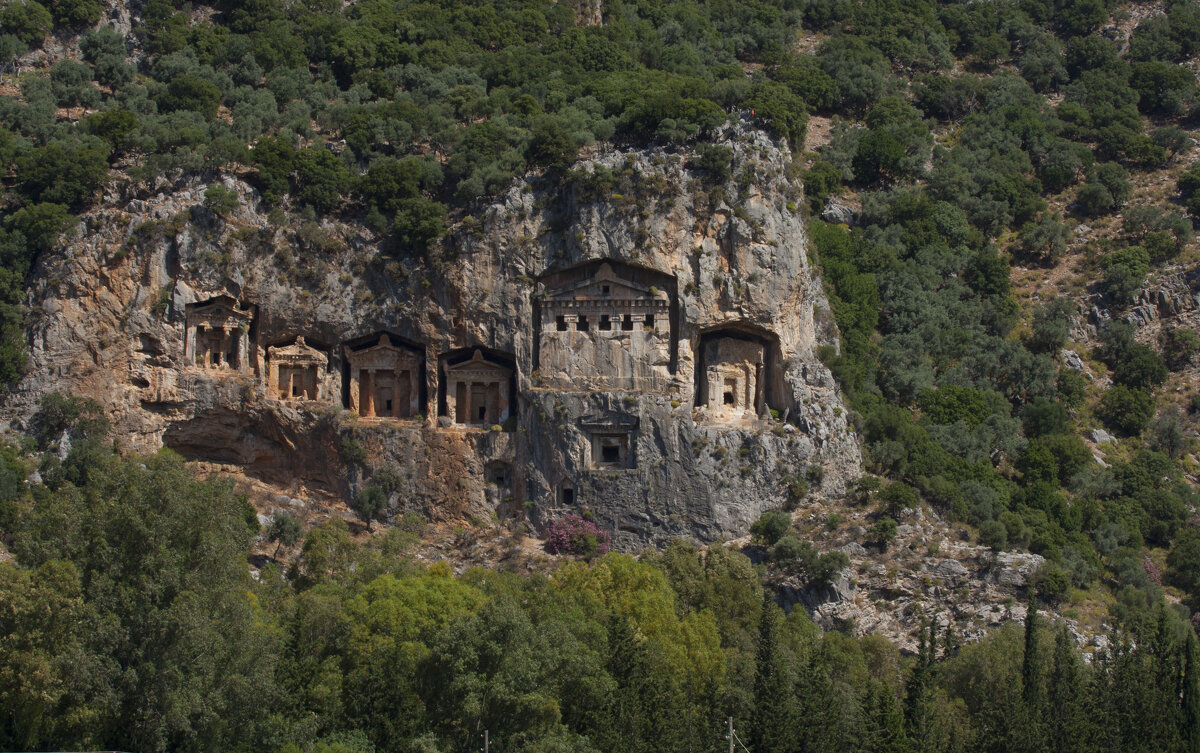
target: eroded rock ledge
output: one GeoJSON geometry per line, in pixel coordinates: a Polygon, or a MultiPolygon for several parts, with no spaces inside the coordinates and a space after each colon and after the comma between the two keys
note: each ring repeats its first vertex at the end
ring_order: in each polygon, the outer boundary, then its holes
{"type": "Polygon", "coordinates": [[[144,450],[166,445],[193,459],[226,464],[278,485],[304,483],[349,498],[371,482],[384,485],[391,513],[415,509],[433,518],[525,516],[537,525],[570,509],[583,509],[624,548],[637,548],[685,535],[707,540],[743,531],[762,511],[795,502],[805,481],[814,495],[839,494],[860,471],[860,453],[834,381],[814,351],[837,340],[826,300],[808,259],[799,184],[789,177],[789,156],[756,131],[731,132],[734,179],[718,186],[687,166],[687,154],[606,150],[558,179],[532,177],[457,224],[439,247],[416,259],[385,254],[370,231],[355,223],[309,222],[295,228],[270,224],[251,188],[229,177],[243,207],[223,220],[202,207],[203,184],[164,185],[147,194],[117,183],[63,252],[43,262],[30,295],[31,372],[5,406],[9,419],[26,420],[45,391],[69,391],[100,400],[126,446],[144,450]]]}

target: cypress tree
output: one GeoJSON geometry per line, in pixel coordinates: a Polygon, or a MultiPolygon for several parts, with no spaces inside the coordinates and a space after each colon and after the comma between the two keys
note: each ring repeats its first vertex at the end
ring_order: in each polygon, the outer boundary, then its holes
{"type": "Polygon", "coordinates": [[[1182,741],[1183,725],[1180,706],[1182,668],[1180,660],[1184,658],[1176,640],[1168,611],[1160,601],[1157,610],[1154,634],[1150,643],[1150,694],[1145,699],[1149,707],[1162,709],[1158,714],[1144,715],[1142,721],[1146,726],[1144,739],[1158,749],[1163,750],[1178,749],[1182,741]]]}
{"type": "Polygon", "coordinates": [[[755,692],[754,697],[755,704],[753,726],[749,733],[749,738],[756,753],[769,753],[773,751],[783,751],[792,737],[791,727],[793,694],[788,670],[780,646],[779,636],[781,617],[781,611],[769,594],[764,594],[756,658],[755,692]]]}
{"type": "Polygon", "coordinates": [[[905,709],[904,720],[912,743],[919,749],[923,749],[929,735],[929,695],[931,654],[930,639],[934,634],[932,625],[927,635],[923,627],[920,633],[920,639],[916,663],[906,685],[905,709]]]}
{"type": "Polygon", "coordinates": [[[1084,687],[1080,662],[1076,648],[1066,626],[1062,624],[1056,635],[1047,696],[1047,710],[1054,718],[1045,725],[1049,748],[1057,753],[1072,753],[1085,751],[1088,728],[1083,712],[1084,687]]]}
{"type": "Polygon", "coordinates": [[[1043,675],[1038,635],[1037,599],[1031,588],[1025,623],[1024,648],[1022,667],[1022,697],[1026,724],[1023,729],[1018,728],[1017,732],[1022,739],[1022,748],[1032,752],[1043,750],[1045,739],[1042,721],[1044,711],[1042,679],[1043,675]]]}
{"type": "Polygon", "coordinates": [[[891,689],[882,681],[873,678],[869,680],[865,702],[869,735],[864,735],[864,749],[870,753],[912,753],[913,747],[905,731],[904,718],[896,698],[891,689]]]}
{"type": "Polygon", "coordinates": [[[1182,707],[1184,746],[1186,753],[1200,753],[1200,650],[1195,632],[1189,625],[1184,652],[1184,667],[1182,685],[1182,707]]]}
{"type": "Polygon", "coordinates": [[[1040,707],[1041,697],[1041,684],[1038,641],[1037,636],[1037,602],[1031,591],[1025,622],[1024,647],[1022,670],[1022,686],[1023,698],[1033,717],[1041,716],[1037,713],[1040,707]]]}

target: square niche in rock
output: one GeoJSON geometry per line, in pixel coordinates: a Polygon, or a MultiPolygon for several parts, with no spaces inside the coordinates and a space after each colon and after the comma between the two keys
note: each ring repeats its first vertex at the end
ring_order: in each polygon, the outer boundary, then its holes
{"type": "Polygon", "coordinates": [[[590,452],[589,467],[596,470],[626,470],[636,468],[635,440],[637,424],[637,418],[623,416],[614,417],[587,417],[581,421],[581,426],[589,437],[590,452]]]}

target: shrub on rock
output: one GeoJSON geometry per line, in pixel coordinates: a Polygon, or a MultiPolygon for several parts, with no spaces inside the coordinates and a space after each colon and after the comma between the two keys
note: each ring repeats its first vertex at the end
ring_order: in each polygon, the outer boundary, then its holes
{"type": "Polygon", "coordinates": [[[608,533],[600,529],[593,523],[575,514],[568,514],[550,524],[546,531],[546,550],[553,554],[570,554],[589,558],[604,554],[609,550],[611,538],[608,533]]]}

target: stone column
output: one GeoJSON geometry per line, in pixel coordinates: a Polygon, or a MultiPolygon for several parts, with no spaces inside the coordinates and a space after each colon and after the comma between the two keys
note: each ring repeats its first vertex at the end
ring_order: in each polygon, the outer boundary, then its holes
{"type": "Polygon", "coordinates": [[[185,330],[185,351],[184,355],[185,361],[188,365],[195,365],[197,349],[197,327],[193,325],[188,325],[185,330]]]}
{"type": "Polygon", "coordinates": [[[408,372],[409,378],[409,415],[414,416],[422,412],[420,404],[420,393],[418,381],[418,371],[419,371],[415,362],[412,367],[408,372]]]}
{"type": "Polygon", "coordinates": [[[363,417],[373,417],[376,415],[374,401],[374,383],[375,369],[366,369],[362,384],[360,388],[360,393],[364,408],[363,417]]]}
{"type": "Polygon", "coordinates": [[[238,361],[237,367],[239,371],[245,373],[251,370],[249,360],[249,343],[248,330],[244,330],[239,326],[236,330],[238,361]]]}
{"type": "Polygon", "coordinates": [[[402,409],[400,403],[400,373],[397,369],[393,368],[392,375],[392,385],[393,403],[392,416],[397,418],[403,415],[402,409]]]}
{"type": "Polygon", "coordinates": [[[455,423],[460,424],[464,424],[469,423],[469,417],[468,413],[470,408],[469,401],[468,386],[466,382],[456,379],[452,384],[455,394],[453,411],[452,413],[455,423]]]}

